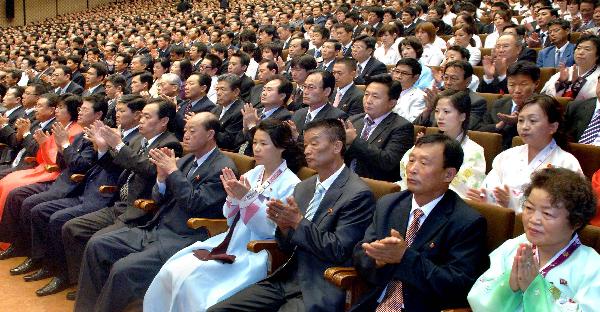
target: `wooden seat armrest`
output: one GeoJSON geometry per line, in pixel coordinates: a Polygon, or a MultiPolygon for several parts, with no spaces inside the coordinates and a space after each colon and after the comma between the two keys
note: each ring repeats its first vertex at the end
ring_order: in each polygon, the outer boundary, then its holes
{"type": "Polygon", "coordinates": [[[72,174],[70,177],[71,181],[75,182],[76,183],[80,183],[84,181],[85,179],[85,175],[83,174],[72,174]]]}
{"type": "Polygon", "coordinates": [[[24,157],[23,160],[25,163],[32,164],[37,164],[37,160],[36,157],[30,156],[26,156],[28,157],[24,157]]]}
{"type": "Polygon", "coordinates": [[[445,309],[440,312],[469,312],[473,311],[469,308],[454,308],[452,309],[445,309]]]}
{"type": "Polygon", "coordinates": [[[190,218],[187,222],[187,226],[192,229],[198,229],[203,227],[207,230],[210,237],[217,235],[224,232],[228,230],[227,219],[218,219],[196,218],[190,218]]]}
{"type": "Polygon", "coordinates": [[[343,289],[350,290],[352,287],[354,282],[359,278],[356,269],[353,267],[331,267],[325,270],[324,276],[326,280],[327,280],[336,286],[343,289]]]}
{"type": "Polygon", "coordinates": [[[5,148],[9,147],[8,146],[8,145],[4,143],[0,143],[0,149],[5,148]]]}
{"type": "Polygon", "coordinates": [[[46,165],[45,168],[46,171],[50,173],[54,172],[58,172],[60,171],[60,167],[56,165],[46,165]]]}
{"type": "Polygon", "coordinates": [[[118,191],[118,187],[117,186],[107,185],[103,185],[99,187],[99,192],[105,194],[110,193],[114,193],[118,191]]]}
{"type": "Polygon", "coordinates": [[[250,241],[247,245],[247,250],[252,252],[257,253],[263,250],[267,251],[269,255],[269,265],[268,272],[269,274],[276,270],[282,265],[289,259],[289,255],[288,255],[279,249],[275,240],[256,240],[250,241]]]}
{"type": "Polygon", "coordinates": [[[154,200],[146,199],[138,199],[134,201],[134,207],[135,207],[142,210],[146,212],[153,212],[157,210],[158,206],[154,200]]]}

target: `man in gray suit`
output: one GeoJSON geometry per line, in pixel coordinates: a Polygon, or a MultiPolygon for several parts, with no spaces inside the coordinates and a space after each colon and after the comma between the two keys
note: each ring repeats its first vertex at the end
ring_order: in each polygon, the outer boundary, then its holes
{"type": "Polygon", "coordinates": [[[334,107],[328,103],[328,99],[335,86],[335,79],[332,73],[322,70],[311,70],[307,76],[304,86],[303,103],[309,106],[296,111],[292,117],[292,124],[293,133],[299,142],[303,142],[303,134],[306,127],[309,122],[331,118],[336,119],[347,119],[347,114],[343,111],[334,107]]]}
{"type": "Polygon", "coordinates": [[[336,287],[324,279],[323,272],[329,267],[350,264],[351,249],[364,233],[365,227],[370,221],[375,200],[372,193],[362,180],[344,165],[345,134],[342,122],[333,118],[309,123],[306,131],[304,141],[306,159],[309,167],[317,171],[316,175],[298,184],[295,188],[293,196],[284,203],[274,199],[268,203],[267,216],[277,225],[276,240],[280,249],[293,255],[285,264],[264,280],[245,289],[226,300],[211,307],[208,311],[308,311],[343,311],[345,294],[343,290],[336,287]]]}
{"type": "Polygon", "coordinates": [[[98,163],[103,166],[117,166],[124,170],[119,179],[118,201],[113,205],[68,221],[63,227],[62,234],[69,271],[75,274],[79,271],[82,255],[87,241],[94,235],[98,235],[125,227],[133,227],[146,223],[153,216],[133,206],[134,201],[139,198],[150,198],[157,172],[156,168],[150,161],[148,157],[149,150],[164,147],[174,150],[176,155],[180,156],[183,148],[177,139],[168,129],[168,124],[174,119],[175,111],[174,105],[162,99],[154,99],[143,108],[139,128],[141,137],[127,145],[122,140],[121,135],[114,130],[104,126],[96,128],[94,132],[99,134],[95,140],[98,147],[98,163]]]}
{"type": "Polygon", "coordinates": [[[187,220],[192,217],[223,218],[222,209],[226,196],[220,177],[222,170],[227,167],[236,170],[234,162],[220,152],[216,145],[216,131],[220,126],[218,119],[212,113],[202,112],[191,118],[186,125],[183,144],[190,153],[177,161],[174,151],[167,148],[154,149],[149,152],[151,161],[156,167],[157,174],[152,196],[158,206],[158,210],[148,222],[137,227],[120,229],[103,235],[95,236],[89,241],[84,254],[79,282],[79,290],[74,311],[122,311],[132,300],[143,298],[145,291],[166,260],[181,249],[197,241],[208,239],[207,230],[198,230],[187,228],[187,220]]]}
{"type": "Polygon", "coordinates": [[[581,140],[582,136],[588,127],[592,127],[594,119],[600,113],[598,110],[598,100],[600,97],[600,83],[596,87],[596,97],[590,99],[575,101],[571,102],[567,107],[564,119],[566,132],[569,140],[573,142],[588,144],[598,145],[598,131],[595,132],[594,136],[581,140]]]}

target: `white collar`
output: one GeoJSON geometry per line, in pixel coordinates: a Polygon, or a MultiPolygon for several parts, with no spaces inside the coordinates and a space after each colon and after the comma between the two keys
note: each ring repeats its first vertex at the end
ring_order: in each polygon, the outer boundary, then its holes
{"type": "Polygon", "coordinates": [[[21,107],[22,107],[22,105],[18,105],[6,111],[5,112],[4,116],[9,116],[15,111],[21,107]]]}
{"type": "Polygon", "coordinates": [[[277,110],[281,107],[283,106],[277,106],[269,110],[267,110],[263,112],[264,116],[264,118],[268,118],[270,116],[277,110]]]}
{"type": "Polygon", "coordinates": [[[359,65],[361,66],[361,75],[363,70],[364,72],[367,63],[368,63],[371,58],[371,56],[369,56],[366,60],[358,64],[359,65]]]}
{"type": "Polygon", "coordinates": [[[569,41],[567,41],[563,46],[559,48],[557,46],[556,50],[559,51],[560,51],[561,54],[565,52],[567,45],[568,47],[569,41]]]}
{"type": "Polygon", "coordinates": [[[47,125],[55,119],[54,117],[51,118],[45,121],[40,123],[40,129],[44,129],[46,126],[47,125]]]}
{"type": "Polygon", "coordinates": [[[143,143],[145,139],[146,141],[146,148],[147,148],[160,136],[165,132],[162,132],[158,134],[152,138],[148,140],[147,141],[144,137],[142,141],[143,143]]]}
{"type": "Polygon", "coordinates": [[[122,138],[127,137],[127,135],[128,135],[134,131],[139,128],[139,125],[136,126],[131,128],[127,130],[122,130],[122,138]]]}
{"type": "MultiPolygon", "coordinates": [[[[372,120],[374,123],[374,127],[372,127],[373,131],[385,118],[387,118],[388,115],[392,113],[392,111],[388,111],[390,112],[386,113],[379,117],[375,119],[372,119],[372,120]]],[[[365,118],[370,118],[372,117],[367,114],[365,114],[365,118]]]]}
{"type": "Polygon", "coordinates": [[[307,114],[310,114],[312,118],[310,119],[313,120],[316,116],[327,104],[325,104],[316,109],[311,111],[311,110],[309,106],[307,114]]]}
{"type": "Polygon", "coordinates": [[[317,176],[316,184],[318,187],[319,183],[325,190],[326,191],[328,190],[337,178],[341,173],[344,168],[345,168],[345,164],[341,164],[343,165],[335,172],[325,180],[321,182],[318,175],[317,176]]]}
{"type": "Polygon", "coordinates": [[[216,148],[215,146],[213,149],[212,149],[208,152],[203,155],[199,158],[195,158],[195,162],[196,162],[198,167],[203,164],[206,160],[213,152],[216,148]]]}
{"type": "Polygon", "coordinates": [[[414,195],[412,196],[411,205],[410,218],[412,219],[413,212],[417,209],[421,209],[423,212],[423,216],[420,220],[420,224],[424,224],[423,223],[435,207],[442,199],[445,193],[440,196],[434,199],[428,203],[422,206],[419,206],[414,197],[414,195]]]}

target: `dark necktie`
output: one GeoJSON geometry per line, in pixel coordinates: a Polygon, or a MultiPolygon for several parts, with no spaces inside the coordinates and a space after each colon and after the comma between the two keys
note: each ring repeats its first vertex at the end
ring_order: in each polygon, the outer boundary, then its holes
{"type": "Polygon", "coordinates": [[[190,169],[187,174],[187,179],[191,182],[193,180],[195,171],[199,167],[198,162],[197,160],[194,160],[190,169]]]}
{"type": "Polygon", "coordinates": [[[234,218],[232,225],[229,228],[225,238],[219,245],[214,248],[209,252],[203,249],[194,250],[193,252],[196,257],[201,260],[204,261],[212,260],[219,261],[230,264],[235,261],[236,256],[227,254],[227,249],[231,240],[236,225],[240,217],[239,211],[234,218]]]}
{"type": "Polygon", "coordinates": [[[303,101],[303,90],[299,87],[298,86],[294,92],[293,102],[294,101],[296,103],[300,102],[301,104],[303,101]]]}
{"type": "MultiPolygon", "coordinates": [[[[130,181],[133,177],[135,175],[135,171],[131,171],[128,176],[125,183],[124,184],[121,188],[119,194],[120,192],[120,197],[121,201],[127,201],[128,197],[129,185],[130,181]]],[[[147,142],[143,142],[141,148],[138,150],[137,155],[143,155],[146,151],[147,146],[147,142]]]]}

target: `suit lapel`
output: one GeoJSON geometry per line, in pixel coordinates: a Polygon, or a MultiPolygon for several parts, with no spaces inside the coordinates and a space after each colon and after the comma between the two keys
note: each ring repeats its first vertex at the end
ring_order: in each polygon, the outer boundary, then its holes
{"type": "Polygon", "coordinates": [[[455,196],[452,192],[448,191],[443,195],[444,197],[437,204],[421,226],[411,246],[412,248],[417,249],[428,242],[430,238],[438,232],[440,228],[446,224],[448,220],[448,214],[454,210],[454,204],[455,196]]]}
{"type": "Polygon", "coordinates": [[[339,198],[343,192],[342,188],[343,188],[349,179],[350,171],[346,166],[327,191],[324,196],[313,218],[313,224],[319,225],[326,215],[333,213],[333,208],[339,198]]]}
{"type": "Polygon", "coordinates": [[[302,213],[305,214],[311,199],[314,195],[316,187],[316,183],[317,177],[316,175],[306,180],[306,184],[305,188],[307,188],[301,193],[305,193],[304,194],[300,194],[298,195],[303,195],[296,198],[295,198],[297,202],[299,208],[302,213]]]}
{"type": "Polygon", "coordinates": [[[371,134],[368,139],[368,143],[370,143],[374,142],[377,137],[386,129],[388,125],[392,120],[394,118],[393,113],[391,113],[382,121],[381,121],[379,125],[375,128],[371,134]]]}
{"type": "MultiPolygon", "coordinates": [[[[391,227],[396,230],[403,235],[401,237],[405,237],[408,225],[408,221],[411,209],[412,193],[407,195],[408,199],[404,200],[400,200],[398,207],[392,212],[390,219],[392,220],[396,220],[400,223],[395,224],[397,225],[391,227]]],[[[389,231],[388,233],[384,233],[386,237],[389,235],[389,231]]]]}

